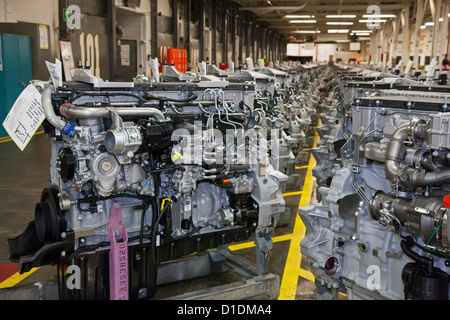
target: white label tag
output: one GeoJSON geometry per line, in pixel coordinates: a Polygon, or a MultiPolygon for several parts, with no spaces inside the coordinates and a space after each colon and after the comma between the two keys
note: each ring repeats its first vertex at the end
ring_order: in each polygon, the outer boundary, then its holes
{"type": "Polygon", "coordinates": [[[234,62],[229,62],[229,73],[232,74],[235,72],[235,66],[234,62]]]}
{"type": "Polygon", "coordinates": [[[53,84],[55,89],[63,85],[62,76],[62,66],[61,62],[57,59],[55,59],[55,63],[51,63],[47,61],[45,61],[46,64],[52,79],[53,84]]]}
{"type": "Polygon", "coordinates": [[[160,82],[159,73],[159,67],[158,58],[154,58],[156,59],[150,59],[151,68],[153,76],[156,82],[160,82]]]}
{"type": "Polygon", "coordinates": [[[254,70],[253,59],[251,58],[246,58],[246,61],[248,70],[252,71],[254,70]]]}
{"type": "Polygon", "coordinates": [[[198,62],[199,71],[200,75],[206,75],[207,73],[206,66],[206,62],[200,62],[199,64],[198,62]]]}
{"type": "Polygon", "coordinates": [[[41,95],[34,85],[30,84],[24,89],[15,102],[3,123],[3,126],[17,146],[23,151],[45,118],[45,114],[41,102],[41,95]]]}

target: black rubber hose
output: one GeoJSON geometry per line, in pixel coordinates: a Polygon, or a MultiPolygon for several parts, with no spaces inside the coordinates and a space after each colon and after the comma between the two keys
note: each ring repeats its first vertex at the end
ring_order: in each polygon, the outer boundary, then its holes
{"type": "Polygon", "coordinates": [[[427,266],[427,271],[430,273],[434,272],[433,271],[433,260],[430,258],[422,256],[410,249],[414,246],[414,240],[409,236],[402,240],[400,244],[401,246],[402,251],[410,258],[416,262],[427,266]]]}

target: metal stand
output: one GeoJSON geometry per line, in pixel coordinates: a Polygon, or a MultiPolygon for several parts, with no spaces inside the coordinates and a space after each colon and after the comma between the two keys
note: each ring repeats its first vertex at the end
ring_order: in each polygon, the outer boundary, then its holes
{"type": "Polygon", "coordinates": [[[174,282],[168,277],[179,276],[174,272],[162,272],[165,271],[183,270],[185,276],[183,280],[190,279],[225,271],[231,270],[236,272],[242,276],[242,280],[210,288],[166,298],[168,300],[233,300],[256,299],[265,299],[270,300],[277,299],[279,295],[280,279],[278,275],[267,273],[259,274],[256,265],[241,257],[234,254],[227,249],[220,249],[201,255],[197,255],[178,261],[170,262],[165,265],[160,266],[160,272],[158,272],[158,284],[174,282]],[[192,269],[188,266],[196,266],[192,269]]]}
{"type": "MultiPolygon", "coordinates": [[[[188,256],[184,258],[162,263],[158,269],[157,286],[190,279],[194,279],[232,270],[241,276],[241,280],[214,287],[165,298],[167,300],[232,300],[257,299],[277,299],[279,295],[280,279],[278,275],[266,273],[266,263],[257,262],[258,266],[230,251],[227,247],[217,249],[188,256]]],[[[0,289],[0,300],[59,300],[58,281],[43,283],[36,283],[32,285],[19,286],[11,288],[0,289]]],[[[257,246],[261,256],[258,260],[264,260],[263,256],[267,249],[265,243],[265,237],[261,237],[257,246]]]]}

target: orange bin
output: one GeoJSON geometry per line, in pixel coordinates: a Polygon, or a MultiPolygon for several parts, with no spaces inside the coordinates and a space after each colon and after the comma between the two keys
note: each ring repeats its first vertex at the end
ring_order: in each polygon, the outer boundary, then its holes
{"type": "Polygon", "coordinates": [[[169,65],[173,64],[178,71],[184,73],[188,72],[187,71],[187,49],[169,48],[167,52],[167,62],[169,65]]]}

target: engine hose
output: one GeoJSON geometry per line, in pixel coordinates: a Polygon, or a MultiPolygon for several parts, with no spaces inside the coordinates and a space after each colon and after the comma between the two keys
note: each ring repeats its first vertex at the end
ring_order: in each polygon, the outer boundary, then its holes
{"type": "Polygon", "coordinates": [[[432,273],[433,271],[433,260],[430,258],[422,256],[411,249],[412,246],[414,246],[414,241],[411,236],[409,236],[401,240],[400,245],[403,252],[410,258],[416,262],[420,264],[426,265],[428,273],[432,273]]]}

